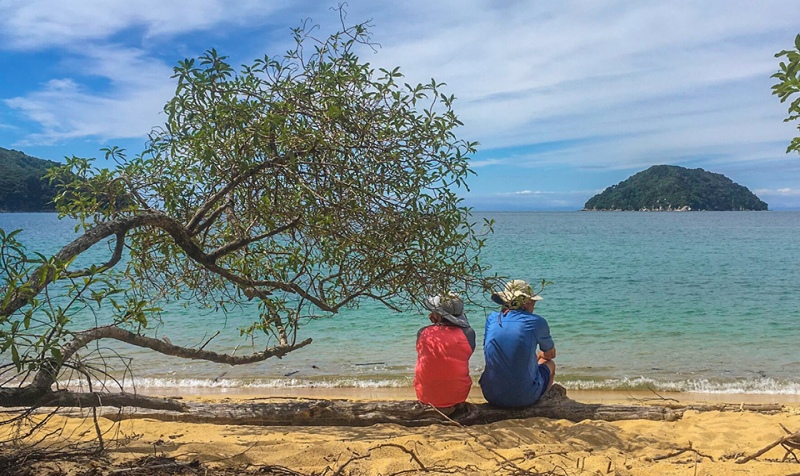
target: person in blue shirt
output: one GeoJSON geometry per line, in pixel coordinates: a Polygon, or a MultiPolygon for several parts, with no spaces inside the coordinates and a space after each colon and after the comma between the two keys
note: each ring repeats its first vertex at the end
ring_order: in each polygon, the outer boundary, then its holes
{"type": "Polygon", "coordinates": [[[488,403],[501,407],[522,407],[532,405],[552,386],[554,379],[556,350],[547,321],[542,317],[533,313],[536,302],[542,299],[540,295],[535,294],[529,284],[522,280],[512,280],[506,284],[504,290],[492,294],[492,300],[502,306],[501,310],[489,315],[485,324],[484,346],[485,368],[479,381],[484,397],[488,403]]]}

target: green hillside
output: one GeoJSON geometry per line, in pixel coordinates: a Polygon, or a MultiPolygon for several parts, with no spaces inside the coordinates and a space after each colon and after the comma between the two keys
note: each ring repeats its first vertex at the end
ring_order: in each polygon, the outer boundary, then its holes
{"type": "Polygon", "coordinates": [[[706,171],[702,169],[689,169],[677,166],[657,165],[636,174],[621,182],[606,189],[586,202],[584,210],[658,211],[685,210],[727,211],[750,210],[768,210],[768,205],[762,201],[747,188],[734,182],[723,175],[706,171]]]}
{"type": "Polygon", "coordinates": [[[55,194],[55,190],[48,182],[42,178],[48,168],[60,164],[54,161],[44,160],[29,156],[19,151],[0,148],[0,212],[29,212],[54,211],[52,200],[55,194]]]}

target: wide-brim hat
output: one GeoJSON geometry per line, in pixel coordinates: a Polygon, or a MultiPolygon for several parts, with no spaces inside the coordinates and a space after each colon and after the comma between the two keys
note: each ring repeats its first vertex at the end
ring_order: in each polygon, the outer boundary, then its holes
{"type": "Polygon", "coordinates": [[[440,315],[448,321],[460,327],[471,327],[464,312],[464,304],[460,297],[456,295],[448,295],[446,296],[437,295],[426,298],[423,304],[426,309],[440,315]]]}
{"type": "Polygon", "coordinates": [[[544,299],[532,291],[532,287],[524,280],[515,279],[508,282],[505,286],[503,291],[492,293],[491,297],[492,301],[505,307],[512,309],[517,309],[529,300],[538,301],[544,299]]]}

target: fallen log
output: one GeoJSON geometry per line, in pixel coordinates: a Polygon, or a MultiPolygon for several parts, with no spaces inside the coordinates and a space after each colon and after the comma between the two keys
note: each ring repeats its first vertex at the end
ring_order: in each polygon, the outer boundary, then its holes
{"type": "Polygon", "coordinates": [[[263,403],[223,403],[219,404],[187,403],[182,411],[145,410],[141,409],[106,414],[102,416],[114,420],[144,418],[191,423],[206,423],[236,425],[280,426],[366,426],[382,423],[392,423],[404,426],[413,427],[456,422],[463,425],[485,424],[504,420],[537,417],[568,420],[576,422],[589,419],[610,421],[640,419],[663,421],[673,421],[682,417],[683,410],[656,406],[588,404],[575,401],[566,396],[566,389],[556,383],[540,401],[529,407],[511,409],[494,407],[487,404],[464,403],[443,412],[415,401],[357,401],[326,399],[295,400],[263,403]]]}
{"type": "Polygon", "coordinates": [[[746,411],[762,413],[777,413],[784,410],[784,405],[768,403],[767,404],[751,403],[739,403],[741,404],[725,403],[695,404],[684,404],[677,402],[660,402],[656,401],[649,403],[652,405],[661,406],[666,408],[686,410],[692,410],[700,412],[714,411],[727,412],[739,412],[746,411]]]}

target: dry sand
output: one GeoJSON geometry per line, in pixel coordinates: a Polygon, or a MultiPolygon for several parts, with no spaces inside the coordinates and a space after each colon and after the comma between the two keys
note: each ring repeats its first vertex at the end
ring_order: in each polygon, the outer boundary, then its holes
{"type": "MultiPolygon", "coordinates": [[[[735,395],[717,396],[679,394],[680,401],[785,403],[785,411],[771,415],[749,412],[688,412],[676,422],[627,421],[617,422],[589,421],[578,422],[533,418],[466,427],[436,425],[420,428],[407,428],[389,423],[362,428],[340,427],[269,427],[174,423],[143,419],[125,420],[118,426],[103,418],[99,419],[109,441],[115,437],[123,444],[110,450],[110,457],[115,463],[133,460],[146,455],[166,455],[181,461],[199,460],[209,467],[281,466],[307,474],[333,474],[340,468],[346,474],[413,474],[427,470],[427,474],[524,474],[519,470],[560,475],[786,475],[800,472],[800,465],[790,454],[787,461],[781,462],[786,452],[780,445],[749,463],[737,464],[735,459],[754,453],[784,435],[781,424],[792,431],[800,430],[800,397],[750,396],[735,395]]],[[[409,397],[410,389],[382,390],[322,390],[304,389],[268,396],[379,399],[404,399],[409,397]]],[[[73,440],[90,438],[93,433],[91,419],[60,417],[50,422],[51,426],[65,425],[67,436],[73,440]]],[[[569,391],[570,397],[579,401],[630,404],[632,399],[654,396],[569,391]]],[[[206,401],[259,400],[266,396],[252,393],[246,394],[194,394],[183,398],[206,401]]],[[[481,402],[480,396],[473,393],[471,400],[481,402]]]]}

